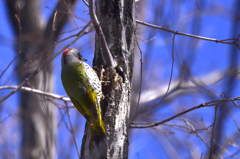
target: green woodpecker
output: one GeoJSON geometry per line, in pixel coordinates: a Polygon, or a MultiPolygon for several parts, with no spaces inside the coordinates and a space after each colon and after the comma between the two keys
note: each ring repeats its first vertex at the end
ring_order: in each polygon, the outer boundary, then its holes
{"type": "Polygon", "coordinates": [[[100,104],[100,100],[102,96],[101,83],[98,77],[93,69],[86,63],[83,61],[87,61],[81,55],[79,51],[75,49],[69,48],[64,51],[62,55],[61,63],[62,67],[61,76],[62,83],[67,94],[78,111],[85,117],[90,129],[91,133],[93,139],[97,142],[102,138],[106,136],[106,134],[103,121],[102,121],[100,104]]]}

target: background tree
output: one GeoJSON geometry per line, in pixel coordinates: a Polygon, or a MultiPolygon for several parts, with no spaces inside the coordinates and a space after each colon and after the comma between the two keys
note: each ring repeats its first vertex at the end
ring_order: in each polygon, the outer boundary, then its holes
{"type": "MultiPolygon", "coordinates": [[[[52,61],[48,60],[51,58],[55,45],[55,42],[58,38],[61,31],[69,16],[68,14],[64,14],[61,12],[53,12],[49,20],[45,26],[41,23],[43,18],[41,12],[40,13],[39,1],[35,0],[27,0],[23,1],[11,0],[6,0],[6,6],[8,7],[9,17],[16,35],[17,44],[15,48],[17,54],[15,58],[18,62],[16,67],[19,81],[24,82],[23,86],[27,86],[31,88],[42,90],[48,92],[53,92],[53,70],[52,61]]],[[[51,158],[55,158],[55,148],[56,122],[55,109],[51,100],[47,100],[41,96],[28,92],[21,92],[21,107],[22,133],[22,158],[29,159],[51,158]]],[[[71,11],[75,3],[75,0],[58,1],[56,9],[65,12],[71,11]]]]}
{"type": "MultiPolygon", "coordinates": [[[[16,60],[20,61],[22,55],[30,50],[39,50],[27,55],[25,63],[14,62],[6,55],[2,61],[1,90],[1,114],[0,118],[1,128],[1,140],[0,155],[4,158],[18,156],[17,150],[20,146],[13,146],[16,142],[10,142],[13,136],[10,130],[14,128],[19,131],[17,119],[18,112],[13,110],[17,102],[12,103],[12,99],[16,101],[17,92],[8,98],[6,89],[20,89],[34,96],[35,101],[41,101],[35,113],[45,114],[47,109],[59,110],[56,125],[51,115],[47,118],[43,114],[37,124],[47,125],[40,127],[43,133],[47,132],[43,127],[51,126],[50,132],[54,135],[54,126],[58,127],[57,153],[59,158],[78,158],[81,149],[81,157],[86,158],[94,150],[87,128],[82,139],[85,122],[81,115],[74,109],[68,98],[56,94],[65,94],[60,82],[60,59],[57,55],[70,46],[78,49],[91,64],[94,55],[93,65],[104,80],[111,81],[111,84],[105,83],[103,87],[104,98],[101,104],[104,111],[104,119],[107,128],[109,145],[108,158],[115,158],[118,152],[122,158],[175,158],[239,158],[239,151],[239,92],[239,29],[239,11],[240,3],[236,1],[185,1],[179,0],[163,1],[136,1],[136,15],[134,16],[134,2],[130,1],[116,3],[112,1],[96,0],[96,11],[97,21],[94,17],[93,3],[82,1],[73,4],[67,1],[57,1],[53,4],[47,1],[41,1],[42,6],[32,6],[30,12],[33,17],[37,10],[43,8],[43,14],[52,15],[45,28],[37,32],[42,40],[38,41],[33,41],[30,35],[24,37],[23,20],[13,16],[21,17],[26,9],[19,11],[15,6],[15,11],[9,20],[15,23],[13,28],[16,32],[22,28],[22,34],[18,33],[16,51],[21,51],[16,60]],[[24,70],[26,76],[19,78],[19,83],[26,81],[27,73],[34,75],[24,87],[12,87],[16,81],[12,79],[14,65],[24,70]],[[64,16],[72,17],[66,23],[63,31],[52,38],[55,33],[54,28],[58,26],[57,20],[64,16]],[[135,41],[135,64],[131,97],[126,92],[131,86],[131,78],[133,43],[135,41]],[[55,78],[53,84],[47,79],[47,72],[52,62],[55,78]],[[42,86],[38,87],[32,84],[34,79],[42,74],[46,75],[39,79],[42,86]],[[55,94],[49,94],[50,88],[55,83],[55,94]],[[44,32],[48,25],[50,29],[49,33],[44,32]],[[59,3],[63,4],[63,8],[57,8],[59,3]],[[107,48],[104,42],[102,34],[105,36],[107,48]],[[134,30],[134,20],[136,16],[136,26],[134,30]],[[70,12],[74,4],[76,9],[70,12]],[[131,109],[128,103],[131,98],[131,109]],[[43,121],[53,121],[43,124],[43,121]],[[96,32],[96,38],[94,44],[94,36],[96,32]],[[90,18],[93,25],[89,24],[90,18]],[[72,4],[68,8],[66,4],[72,4]],[[28,70],[29,65],[33,68],[28,70]],[[61,35],[59,39],[57,35],[61,35]],[[52,50],[48,52],[44,50],[52,50]]],[[[4,49],[12,47],[10,38],[4,36],[5,40],[0,43],[7,48],[0,49],[5,53],[4,49]]],[[[41,141],[29,143],[45,143],[47,137],[41,136],[41,141]]],[[[39,155],[49,154],[46,150],[39,155]]],[[[37,21],[41,24],[36,17],[33,21],[37,21]]]]}

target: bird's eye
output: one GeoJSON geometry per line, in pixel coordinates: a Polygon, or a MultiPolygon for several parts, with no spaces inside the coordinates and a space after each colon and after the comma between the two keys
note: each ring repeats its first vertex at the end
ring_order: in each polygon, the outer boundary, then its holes
{"type": "Polygon", "coordinates": [[[78,53],[78,57],[80,61],[82,58],[83,57],[79,54],[81,53],[78,53]]]}
{"type": "Polygon", "coordinates": [[[80,55],[82,54],[78,53],[78,59],[82,61],[87,61],[87,60],[83,58],[84,57],[80,55]]]}

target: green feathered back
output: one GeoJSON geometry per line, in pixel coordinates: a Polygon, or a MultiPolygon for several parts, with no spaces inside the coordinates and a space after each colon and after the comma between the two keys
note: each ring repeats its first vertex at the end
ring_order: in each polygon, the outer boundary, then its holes
{"type": "Polygon", "coordinates": [[[91,132],[92,137],[95,141],[99,141],[101,138],[106,136],[106,134],[104,126],[101,115],[101,111],[99,103],[99,99],[97,99],[97,96],[90,84],[89,80],[81,63],[75,62],[74,63],[66,65],[62,68],[61,77],[64,88],[69,97],[76,108],[86,119],[89,125],[91,132]]]}

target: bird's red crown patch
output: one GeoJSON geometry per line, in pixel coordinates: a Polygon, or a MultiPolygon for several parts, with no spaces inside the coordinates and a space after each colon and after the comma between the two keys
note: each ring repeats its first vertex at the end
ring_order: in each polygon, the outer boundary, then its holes
{"type": "Polygon", "coordinates": [[[62,55],[63,57],[64,59],[67,54],[71,49],[69,48],[65,50],[62,55]]]}

